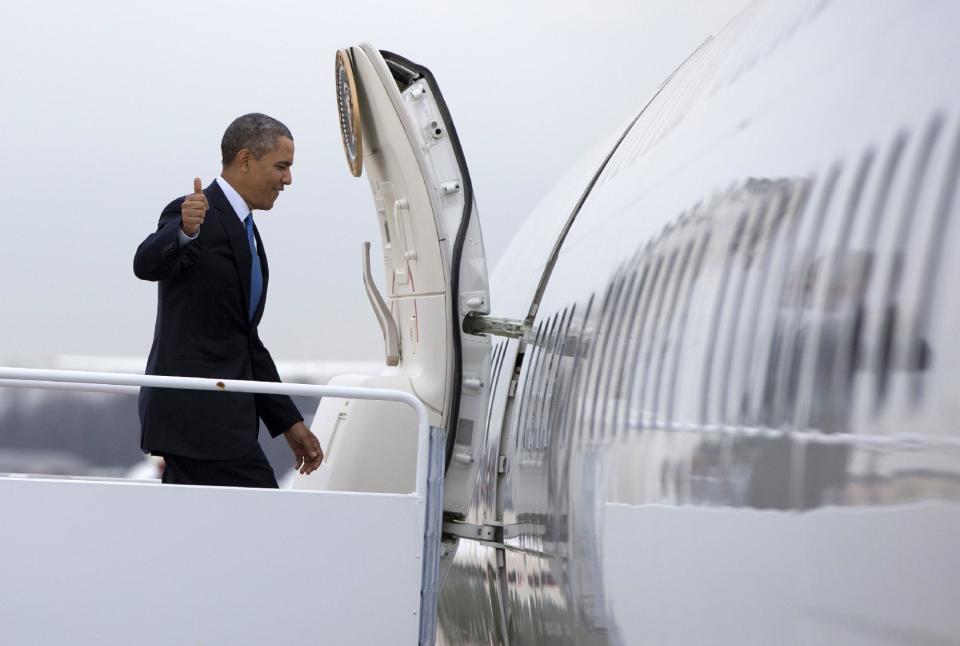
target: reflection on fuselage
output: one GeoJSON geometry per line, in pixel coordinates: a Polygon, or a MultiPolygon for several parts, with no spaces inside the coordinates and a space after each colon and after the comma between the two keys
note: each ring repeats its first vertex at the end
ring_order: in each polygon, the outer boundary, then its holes
{"type": "MultiPolygon", "coordinates": [[[[959,95],[950,89],[950,111],[928,104],[944,73],[938,52],[947,48],[942,16],[920,15],[899,24],[901,75],[923,69],[920,92],[896,99],[909,107],[875,116],[843,147],[818,131],[855,132],[859,124],[843,120],[877,103],[859,103],[859,92],[888,98],[893,79],[863,81],[872,88],[831,95],[837,124],[800,101],[760,111],[753,102],[717,126],[749,124],[752,113],[806,132],[763,131],[797,148],[763,148],[764,137],[745,135],[742,149],[726,140],[719,178],[731,177],[730,168],[749,168],[729,188],[684,196],[687,208],[677,215],[647,211],[647,203],[670,202],[661,185],[628,186],[630,171],[688,113],[692,95],[711,96],[726,110],[734,103],[720,79],[734,79],[768,56],[767,76],[747,87],[758,93],[773,83],[771,68],[820,69],[811,61],[818,38],[861,13],[817,3],[807,6],[757,5],[688,61],[636,121],[608,162],[586,203],[569,257],[561,256],[555,276],[572,276],[593,257],[600,266],[633,230],[616,226],[646,218],[666,223],[655,235],[637,238],[602,284],[565,291],[564,278],[552,278],[530,339],[498,342],[490,382],[492,400],[478,491],[468,521],[502,524],[502,542],[461,541],[440,597],[441,641],[447,643],[775,643],[860,643],[885,635],[895,642],[946,643],[960,638],[960,625],[942,600],[956,594],[958,562],[945,538],[960,529],[960,439],[953,425],[957,309],[949,300],[960,267],[944,253],[958,237],[953,196],[960,168],[959,95]],[[750,22],[785,25],[778,59],[750,22]],[[790,168],[792,154],[804,159],[801,173],[758,178],[759,167],[790,168]],[[906,566],[893,564],[915,547],[924,551],[906,566]],[[674,621],[684,607],[692,624],[674,621]],[[649,568],[625,578],[639,562],[649,568]],[[702,609],[705,625],[692,626],[702,609]]],[[[874,17],[854,44],[830,41],[831,52],[859,51],[861,72],[882,75],[883,47],[874,17]]],[[[704,183],[689,179],[668,139],[662,159],[680,169],[657,180],[679,191],[704,183]]],[[[820,96],[841,91],[825,71],[820,96]]]]}

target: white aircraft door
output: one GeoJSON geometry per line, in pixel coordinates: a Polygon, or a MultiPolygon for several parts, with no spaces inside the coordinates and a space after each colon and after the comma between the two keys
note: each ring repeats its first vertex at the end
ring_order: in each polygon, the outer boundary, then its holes
{"type": "MultiPolygon", "coordinates": [[[[387,284],[380,290],[371,278],[369,252],[374,244],[357,242],[363,261],[363,283],[384,336],[385,368],[379,375],[342,375],[330,384],[400,389],[416,395],[430,411],[432,424],[448,431],[445,510],[457,513],[465,511],[476,475],[475,459],[485,422],[491,338],[463,333],[463,319],[470,313],[489,314],[489,296],[485,253],[470,178],[458,137],[444,100],[430,70],[396,55],[365,44],[338,51],[335,68],[340,124],[348,166],[355,177],[365,173],[370,186],[380,236],[379,245],[387,284]]],[[[327,399],[320,404],[312,426],[326,452],[324,463],[312,476],[296,476],[294,488],[408,493],[413,490],[416,440],[415,418],[400,405],[383,402],[327,399]]]]}

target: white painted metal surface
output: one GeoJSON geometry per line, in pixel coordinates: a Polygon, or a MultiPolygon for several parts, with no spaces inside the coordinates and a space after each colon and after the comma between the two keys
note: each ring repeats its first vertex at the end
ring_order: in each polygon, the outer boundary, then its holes
{"type": "Polygon", "coordinates": [[[608,504],[602,507],[603,569],[612,611],[624,644],[841,644],[852,646],[875,644],[952,644],[960,630],[960,621],[951,592],[960,578],[960,565],[956,558],[956,534],[936,529],[960,525],[960,505],[948,502],[928,502],[851,510],[840,507],[826,507],[801,513],[772,510],[608,504]],[[891,549],[896,549],[899,557],[890,559],[891,549]]]}
{"type": "Polygon", "coordinates": [[[32,388],[122,387],[139,386],[387,400],[410,405],[416,413],[419,438],[415,490],[410,493],[321,492],[162,485],[141,482],[12,476],[0,477],[0,503],[5,527],[0,539],[3,585],[0,589],[0,644],[269,644],[291,639],[328,643],[377,644],[434,643],[443,437],[438,431],[431,459],[430,430],[425,406],[409,393],[373,389],[191,378],[0,368],[0,386],[22,381],[32,388]],[[435,472],[427,488],[430,461],[435,472]]]}
{"type": "Polygon", "coordinates": [[[270,644],[301,640],[305,643],[354,644],[417,644],[419,624],[422,498],[405,495],[250,490],[221,487],[167,486],[157,484],[0,478],[0,508],[3,512],[0,642],[6,645],[61,644],[81,645],[270,644]]]}

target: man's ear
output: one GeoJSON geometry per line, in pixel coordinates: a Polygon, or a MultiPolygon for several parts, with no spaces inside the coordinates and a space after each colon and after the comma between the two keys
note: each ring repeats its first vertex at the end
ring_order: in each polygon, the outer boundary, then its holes
{"type": "Polygon", "coordinates": [[[235,163],[242,172],[247,172],[249,169],[249,164],[253,157],[252,153],[249,149],[243,148],[236,154],[235,163]]]}

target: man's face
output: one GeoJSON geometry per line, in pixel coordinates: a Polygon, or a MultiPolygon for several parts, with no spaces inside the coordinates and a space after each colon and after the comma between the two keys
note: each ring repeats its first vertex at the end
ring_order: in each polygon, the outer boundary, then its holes
{"type": "Polygon", "coordinates": [[[247,167],[243,175],[243,187],[236,187],[251,209],[264,210],[271,209],[279,194],[284,188],[292,183],[291,167],[294,159],[294,144],[292,140],[281,136],[273,149],[258,159],[250,155],[246,162],[247,167]]]}

